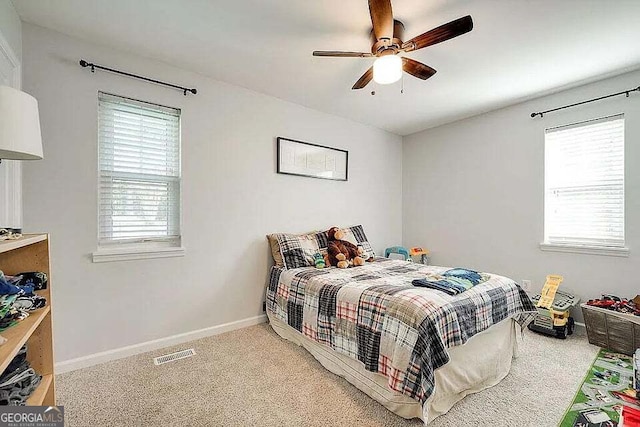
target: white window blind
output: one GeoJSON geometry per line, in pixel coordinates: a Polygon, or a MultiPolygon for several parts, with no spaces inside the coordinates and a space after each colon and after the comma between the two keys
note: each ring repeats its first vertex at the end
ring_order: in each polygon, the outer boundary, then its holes
{"type": "Polygon", "coordinates": [[[99,93],[99,244],[157,241],[177,241],[180,237],[180,110],[107,94],[99,93]]]}
{"type": "Polygon", "coordinates": [[[617,115],[546,130],[545,137],[545,243],[551,244],[596,247],[625,247],[624,184],[624,115],[617,115]]]}

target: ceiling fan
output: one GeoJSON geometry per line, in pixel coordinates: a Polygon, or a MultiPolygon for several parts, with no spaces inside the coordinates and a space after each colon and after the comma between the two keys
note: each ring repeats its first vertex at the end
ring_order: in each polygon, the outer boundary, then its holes
{"type": "Polygon", "coordinates": [[[371,34],[372,44],[371,53],[357,52],[325,51],[314,51],[313,56],[330,57],[358,57],[362,58],[377,57],[374,63],[354,85],[352,89],[363,89],[372,79],[379,84],[388,84],[396,82],[401,78],[403,70],[416,77],[425,80],[434,75],[436,70],[424,64],[410,58],[398,56],[402,52],[410,52],[451,39],[471,31],[473,27],[473,21],[470,15],[455,20],[424,33],[403,43],[404,29],[404,24],[393,18],[391,0],[368,0],[371,19],[373,27],[371,34]]]}

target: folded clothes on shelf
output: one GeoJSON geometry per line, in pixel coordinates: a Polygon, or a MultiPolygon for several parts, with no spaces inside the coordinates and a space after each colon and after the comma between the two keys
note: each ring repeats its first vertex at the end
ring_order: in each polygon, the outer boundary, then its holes
{"type": "Polygon", "coordinates": [[[31,294],[35,291],[32,285],[28,285],[24,286],[11,283],[8,279],[9,276],[5,276],[1,270],[0,273],[0,295],[12,295],[21,293],[31,294]]]}
{"type": "Polygon", "coordinates": [[[4,275],[0,270],[0,332],[16,324],[28,316],[28,312],[45,307],[47,302],[45,297],[34,294],[34,288],[42,289],[43,285],[46,289],[47,278],[45,273],[22,273],[22,275],[12,276],[4,275]]]}
{"type": "Polygon", "coordinates": [[[27,360],[27,347],[25,344],[0,376],[0,405],[20,406],[25,405],[28,398],[41,382],[42,377],[33,370],[27,360]]]}
{"type": "Polygon", "coordinates": [[[21,238],[23,234],[15,232],[13,229],[10,229],[0,228],[0,241],[9,240],[17,240],[21,238]]]}
{"type": "Polygon", "coordinates": [[[11,276],[6,275],[7,281],[12,284],[18,286],[29,286],[33,288],[33,290],[42,290],[47,288],[48,278],[47,274],[43,272],[22,272],[15,275],[11,276]]]}
{"type": "Polygon", "coordinates": [[[38,295],[21,295],[16,298],[14,304],[14,308],[25,311],[32,311],[37,309],[42,308],[46,305],[46,298],[38,295]]]}
{"type": "Polygon", "coordinates": [[[0,332],[16,324],[20,321],[29,316],[26,311],[18,309],[14,305],[19,295],[15,294],[13,295],[6,295],[0,296],[0,332]]]}

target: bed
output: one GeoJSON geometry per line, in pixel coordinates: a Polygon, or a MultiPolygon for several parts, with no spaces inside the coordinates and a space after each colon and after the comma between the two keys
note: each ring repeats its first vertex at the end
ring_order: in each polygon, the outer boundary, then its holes
{"type": "Polygon", "coordinates": [[[526,293],[512,280],[498,275],[483,273],[480,283],[458,295],[451,296],[441,291],[413,286],[413,279],[439,278],[450,269],[376,257],[364,266],[345,269],[304,267],[295,268],[271,267],[266,294],[268,318],[274,331],[283,338],[304,347],[328,370],[342,377],[393,412],[406,419],[419,418],[426,423],[443,414],[465,396],[498,384],[508,373],[518,345],[518,332],[532,318],[535,308],[526,293]]]}

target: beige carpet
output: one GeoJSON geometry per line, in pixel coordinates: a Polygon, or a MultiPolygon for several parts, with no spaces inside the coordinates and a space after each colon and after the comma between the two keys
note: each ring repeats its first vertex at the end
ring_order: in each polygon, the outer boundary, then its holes
{"type": "MultiPolygon", "coordinates": [[[[407,426],[419,426],[422,422],[405,420],[393,414],[342,379],[328,372],[302,348],[280,339],[266,323],[175,347],[128,358],[57,376],[58,403],[64,405],[69,426],[407,426]],[[193,358],[176,361],[157,367],[153,365],[152,357],[193,346],[198,354],[193,358]]],[[[596,354],[597,348],[589,345],[583,335],[575,335],[564,341],[533,334],[527,331],[520,357],[514,361],[511,373],[497,386],[465,398],[447,414],[435,420],[430,426],[520,426],[555,427],[596,354]]]]}

